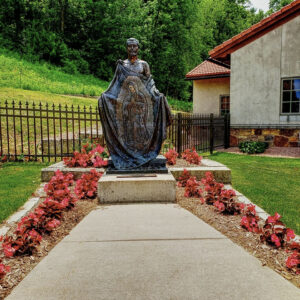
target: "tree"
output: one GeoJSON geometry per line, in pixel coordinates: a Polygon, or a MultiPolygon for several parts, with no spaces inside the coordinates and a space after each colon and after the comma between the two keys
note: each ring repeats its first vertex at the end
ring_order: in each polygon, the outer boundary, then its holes
{"type": "Polygon", "coordinates": [[[294,0],[270,0],[269,3],[269,9],[270,9],[269,13],[272,13],[279,10],[283,7],[287,5],[293,1],[294,0]]]}

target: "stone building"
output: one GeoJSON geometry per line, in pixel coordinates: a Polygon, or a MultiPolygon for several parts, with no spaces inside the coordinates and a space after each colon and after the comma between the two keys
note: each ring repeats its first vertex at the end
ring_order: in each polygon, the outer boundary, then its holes
{"type": "Polygon", "coordinates": [[[241,33],[226,41],[209,52],[210,57],[195,68],[186,74],[186,80],[193,80],[193,112],[198,113],[207,113],[222,114],[230,112],[231,118],[231,146],[236,146],[242,140],[256,140],[269,142],[271,146],[287,146],[296,147],[300,146],[300,0],[296,0],[241,33]]]}

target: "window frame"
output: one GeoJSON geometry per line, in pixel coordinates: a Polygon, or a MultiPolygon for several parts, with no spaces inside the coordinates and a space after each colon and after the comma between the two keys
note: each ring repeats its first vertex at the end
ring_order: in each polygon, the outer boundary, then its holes
{"type": "Polygon", "coordinates": [[[225,113],[222,115],[222,97],[228,97],[229,99],[229,110],[228,114],[230,114],[230,94],[221,94],[219,97],[219,112],[220,116],[226,115],[225,114],[225,113]]]}
{"type": "MultiPolygon", "coordinates": [[[[285,113],[287,112],[282,112],[283,106],[283,91],[284,93],[283,86],[283,81],[286,80],[291,80],[300,79],[300,76],[295,76],[291,77],[283,77],[281,78],[280,95],[280,115],[286,116],[295,115],[300,115],[300,110],[299,108],[299,112],[293,112],[285,113]]],[[[290,100],[289,102],[290,104],[294,101],[291,101],[291,91],[294,91],[292,90],[286,90],[290,92],[290,100]]],[[[299,102],[299,107],[300,105],[300,100],[299,102]]],[[[300,92],[300,89],[299,90],[300,92]]]]}

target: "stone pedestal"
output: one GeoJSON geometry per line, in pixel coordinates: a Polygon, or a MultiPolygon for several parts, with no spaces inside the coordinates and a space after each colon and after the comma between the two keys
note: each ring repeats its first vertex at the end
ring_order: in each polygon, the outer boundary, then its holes
{"type": "Polygon", "coordinates": [[[100,203],[126,203],[149,202],[175,202],[176,196],[176,181],[172,174],[168,173],[169,174],[129,174],[125,175],[105,174],[101,177],[98,183],[98,198],[100,203]]]}

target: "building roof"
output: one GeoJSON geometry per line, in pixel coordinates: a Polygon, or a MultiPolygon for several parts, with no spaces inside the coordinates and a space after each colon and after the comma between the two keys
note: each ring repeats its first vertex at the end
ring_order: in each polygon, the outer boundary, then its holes
{"type": "Polygon", "coordinates": [[[212,58],[219,59],[226,59],[227,56],[238,49],[253,41],[272,30],[281,25],[287,22],[295,17],[300,15],[300,0],[295,0],[278,11],[272,14],[268,17],[262,20],[258,23],[245,30],[239,34],[228,40],[219,45],[209,52],[209,54],[212,58]]]}
{"type": "Polygon", "coordinates": [[[229,77],[230,75],[230,68],[228,67],[224,64],[214,61],[208,60],[206,60],[203,62],[188,73],[186,75],[186,79],[190,80],[201,79],[214,78],[225,77],[229,77]]]}

